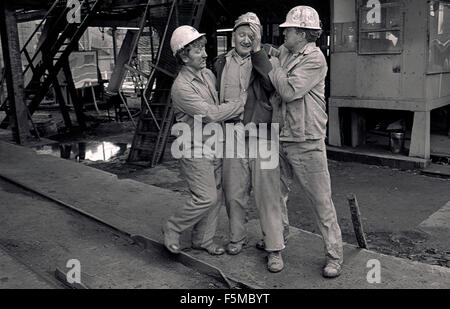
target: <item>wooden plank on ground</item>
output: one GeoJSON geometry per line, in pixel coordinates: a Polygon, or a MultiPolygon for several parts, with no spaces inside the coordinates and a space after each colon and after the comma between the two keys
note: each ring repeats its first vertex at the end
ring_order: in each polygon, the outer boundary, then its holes
{"type": "Polygon", "coordinates": [[[350,194],[347,198],[349,203],[352,220],[353,225],[358,244],[360,248],[363,248],[368,249],[368,247],[366,237],[364,232],[358,203],[355,195],[354,194],[350,194]]]}

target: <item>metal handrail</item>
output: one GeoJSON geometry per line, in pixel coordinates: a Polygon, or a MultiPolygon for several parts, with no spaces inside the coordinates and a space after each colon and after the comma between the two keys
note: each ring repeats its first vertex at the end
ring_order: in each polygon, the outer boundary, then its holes
{"type": "Polygon", "coordinates": [[[50,7],[49,11],[45,14],[43,18],[39,24],[32,33],[24,45],[20,52],[22,53],[30,42],[38,30],[42,25],[47,18],[48,16],[53,10],[56,6],[60,0],[55,0],[55,1],[51,7],[50,7]]]}
{"type": "MultiPolygon", "coordinates": [[[[39,52],[41,51],[42,47],[45,44],[42,44],[35,52],[33,56],[32,58],[31,56],[31,63],[28,64],[23,73],[25,75],[29,68],[32,67],[33,63],[33,62],[36,58],[39,52]]],[[[45,16],[39,25],[35,30],[33,33],[33,35],[36,33],[37,29],[41,26],[43,22],[48,16],[50,12],[51,11],[55,8],[57,4],[60,0],[56,0],[55,2],[45,16]]],[[[89,3],[89,0],[83,0],[83,1],[80,6],[80,10],[83,7],[86,2],[89,3]]],[[[66,31],[70,24],[67,24],[65,28],[64,28],[62,32],[66,31]]],[[[63,14],[60,16],[59,17],[57,22],[60,20],[61,16],[65,15],[63,14]]],[[[32,36],[29,39],[28,44],[32,37],[32,36]]],[[[67,8],[63,11],[63,13],[65,12],[67,8]]],[[[26,47],[25,45],[24,48],[26,47]]]]}
{"type": "MultiPolygon", "coordinates": [[[[44,17],[39,25],[35,30],[32,35],[27,42],[23,49],[27,48],[26,47],[26,46],[40,27],[47,18],[50,13],[56,6],[59,1],[60,0],[56,0],[55,2],[47,13],[44,17]]],[[[29,68],[33,66],[33,63],[40,51],[41,51],[42,47],[45,44],[41,44],[35,52],[34,54],[31,58],[31,60],[25,69],[23,73],[23,75],[25,75],[29,68]]],[[[58,18],[58,22],[60,20],[61,16],[58,18]]],[[[23,51],[24,50],[20,51],[23,52],[23,51]]]]}

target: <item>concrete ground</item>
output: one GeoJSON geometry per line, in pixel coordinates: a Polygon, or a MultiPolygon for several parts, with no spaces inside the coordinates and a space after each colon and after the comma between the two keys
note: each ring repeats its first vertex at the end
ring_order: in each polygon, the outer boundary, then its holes
{"type": "Polygon", "coordinates": [[[152,248],[145,250],[117,231],[100,224],[42,197],[18,187],[0,178],[0,195],[2,199],[0,210],[0,289],[48,288],[63,287],[62,283],[56,280],[54,273],[57,268],[66,273],[71,269],[66,267],[67,261],[76,259],[80,262],[81,282],[89,288],[163,289],[224,288],[222,283],[168,258],[168,254],[152,248]]]}
{"type": "MultiPolygon", "coordinates": [[[[366,164],[328,160],[332,183],[333,197],[344,241],[357,245],[346,196],[351,193],[355,194],[359,203],[364,227],[371,249],[381,253],[392,255],[430,264],[450,267],[450,230],[436,220],[429,220],[435,213],[442,214],[446,204],[450,201],[450,179],[422,175],[421,170],[402,170],[366,164]]],[[[86,165],[110,172],[121,178],[126,178],[178,192],[185,195],[189,193],[184,180],[179,173],[177,162],[167,153],[162,164],[152,169],[125,163],[128,152],[107,162],[82,162],[86,165]]],[[[314,233],[319,233],[310,206],[296,180],[292,187],[288,207],[291,227],[292,226],[314,233]]],[[[92,134],[77,137],[76,141],[105,141],[123,143],[130,143],[133,134],[132,130],[124,133],[124,129],[131,129],[125,124],[114,123],[110,125],[102,124],[92,134]]],[[[249,214],[250,219],[257,219],[254,207],[249,214]]],[[[450,217],[447,213],[441,220],[450,222],[450,217]]]]}
{"type": "MultiPolygon", "coordinates": [[[[154,169],[142,169],[127,173],[122,168],[122,176],[131,174],[139,181],[127,179],[118,179],[115,175],[87,167],[80,164],[46,155],[37,155],[34,151],[9,144],[0,141],[0,171],[3,176],[92,215],[130,234],[139,234],[161,241],[160,227],[162,222],[178,207],[184,202],[185,186],[176,171],[176,163],[169,162],[154,169]],[[163,188],[143,183],[142,179],[150,179],[164,182],[163,188]],[[174,192],[171,188],[177,188],[178,192],[174,192]]],[[[320,268],[322,264],[322,245],[319,236],[294,228],[285,253],[286,270],[279,274],[270,274],[265,269],[265,253],[250,247],[237,257],[224,256],[212,257],[202,252],[186,250],[191,254],[223,269],[225,273],[233,276],[244,282],[264,288],[336,287],[343,288],[450,288],[450,269],[388,256],[372,251],[360,250],[349,244],[345,245],[345,272],[341,277],[331,281],[323,279],[320,275],[320,268]],[[376,258],[381,264],[381,283],[376,285],[368,283],[366,276],[369,270],[367,262],[376,258]]],[[[422,221],[418,218],[411,219],[409,213],[418,205],[432,203],[432,209],[422,209],[422,216],[426,219],[439,208],[441,201],[446,199],[444,188],[448,188],[448,183],[410,173],[383,169],[374,169],[375,174],[365,174],[366,182],[359,181],[352,175],[358,175],[358,171],[371,172],[363,166],[352,165],[352,171],[342,168],[342,177],[354,185],[345,189],[357,194],[369,234],[372,228],[377,228],[376,220],[384,221],[381,227],[394,235],[422,221]],[[420,193],[414,192],[430,181],[440,197],[419,199],[420,193]],[[409,208],[401,197],[406,194],[412,194],[418,201],[409,208]],[[388,217],[381,210],[395,208],[399,217],[388,217]],[[374,184],[384,184],[375,190],[370,183],[377,179],[374,175],[382,178],[374,184]],[[404,184],[411,176],[414,180],[412,188],[404,184]],[[376,218],[370,217],[371,212],[380,211],[376,218]],[[370,188],[369,192],[355,190],[366,187],[370,188]],[[387,183],[388,176],[394,177],[395,181],[387,183]],[[367,203],[367,196],[372,197],[371,204],[367,203]],[[374,204],[378,209],[368,211],[374,204]],[[389,206],[381,205],[390,202],[389,206]]],[[[308,216],[301,197],[301,192],[293,189],[289,205],[291,218],[291,225],[302,224],[302,220],[308,216]]],[[[349,192],[335,191],[335,199],[340,223],[346,236],[348,227],[343,198],[349,192]]],[[[259,237],[257,220],[252,219],[249,225],[249,237],[252,245],[259,237]]],[[[223,211],[218,236],[220,241],[226,242],[227,228],[226,217],[223,211]]],[[[189,236],[185,235],[183,245],[188,246],[189,236]]],[[[428,244],[427,235],[420,239],[428,244]]],[[[436,254],[440,253],[439,248],[432,248],[436,254]]],[[[340,170],[332,165],[331,171],[340,170]]],[[[392,238],[400,243],[404,239],[392,238]]],[[[332,183],[337,183],[334,175],[332,183]]]]}
{"type": "MultiPolygon", "coordinates": [[[[347,196],[352,193],[356,195],[359,205],[362,217],[363,226],[366,233],[370,249],[382,253],[435,265],[450,267],[450,228],[444,222],[450,222],[450,217],[447,204],[450,199],[450,180],[425,176],[418,171],[403,171],[387,168],[356,163],[333,161],[329,160],[329,167],[332,181],[333,197],[344,241],[357,245],[350,214],[347,196]],[[438,216],[439,220],[429,220],[438,216]]],[[[189,194],[186,184],[179,173],[177,161],[168,161],[152,169],[145,169],[126,173],[122,170],[119,177],[131,178],[141,182],[180,192],[186,196],[189,194]]],[[[292,186],[288,206],[290,225],[314,233],[319,233],[311,207],[296,180],[292,186]]],[[[93,165],[117,174],[117,164],[99,163],[93,165]]],[[[257,214],[252,207],[249,214],[249,219],[257,219],[257,214]]]]}
{"type": "MultiPolygon", "coordinates": [[[[384,253],[436,265],[447,266],[450,262],[450,239],[448,229],[442,229],[434,220],[431,225],[426,223],[427,229],[422,223],[447,204],[450,199],[449,180],[425,176],[418,170],[402,170],[365,164],[328,160],[332,182],[333,196],[344,240],[352,244],[356,244],[346,196],[350,193],[356,194],[363,218],[364,226],[371,249],[384,253]]],[[[177,162],[172,159],[167,151],[164,163],[152,169],[137,165],[126,164],[128,151],[120,156],[112,158],[107,162],[85,160],[83,164],[107,171],[121,178],[126,178],[187,194],[186,184],[179,174],[177,162]]],[[[98,123],[85,133],[67,136],[59,136],[52,138],[63,143],[90,142],[131,143],[135,127],[129,122],[98,123]]],[[[318,232],[309,204],[303,197],[301,189],[294,183],[289,203],[289,210],[291,225],[314,233],[318,232]]],[[[449,166],[435,164],[427,174],[441,176],[449,166]]],[[[257,218],[255,211],[250,211],[250,218],[257,218]]],[[[1,130],[4,136],[11,133],[1,130]]]]}

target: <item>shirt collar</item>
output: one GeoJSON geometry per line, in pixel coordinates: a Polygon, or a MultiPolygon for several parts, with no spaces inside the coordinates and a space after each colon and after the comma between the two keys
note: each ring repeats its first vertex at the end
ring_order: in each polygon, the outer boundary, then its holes
{"type": "Polygon", "coordinates": [[[316,46],[315,42],[309,42],[299,51],[295,53],[293,53],[285,47],[283,46],[289,54],[293,54],[291,55],[296,56],[303,54],[304,55],[306,55],[312,52],[316,47],[316,46]]]}
{"type": "Polygon", "coordinates": [[[234,48],[228,52],[226,56],[227,57],[234,57],[235,59],[238,63],[242,63],[251,59],[250,54],[244,58],[242,57],[237,53],[235,48],[234,48]]]}
{"type": "Polygon", "coordinates": [[[203,73],[202,75],[203,69],[201,71],[197,72],[196,72],[191,68],[189,66],[183,65],[181,69],[180,73],[182,73],[185,78],[190,82],[194,80],[195,79],[197,79],[203,82],[204,82],[203,77],[203,73]]]}
{"type": "Polygon", "coordinates": [[[306,55],[310,53],[316,48],[316,43],[314,42],[310,42],[308,43],[300,50],[299,54],[303,54],[306,55]]]}

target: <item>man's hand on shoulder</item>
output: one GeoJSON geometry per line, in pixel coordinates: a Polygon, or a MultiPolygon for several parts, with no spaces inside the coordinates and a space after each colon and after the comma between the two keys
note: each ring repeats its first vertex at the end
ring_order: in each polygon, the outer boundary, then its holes
{"type": "Polygon", "coordinates": [[[274,69],[278,68],[280,67],[280,63],[279,58],[275,57],[272,57],[268,60],[271,62],[273,70],[274,69]]]}
{"type": "Polygon", "coordinates": [[[267,44],[262,44],[262,47],[269,57],[279,57],[280,53],[280,50],[271,44],[269,44],[265,43],[267,44]]]}

